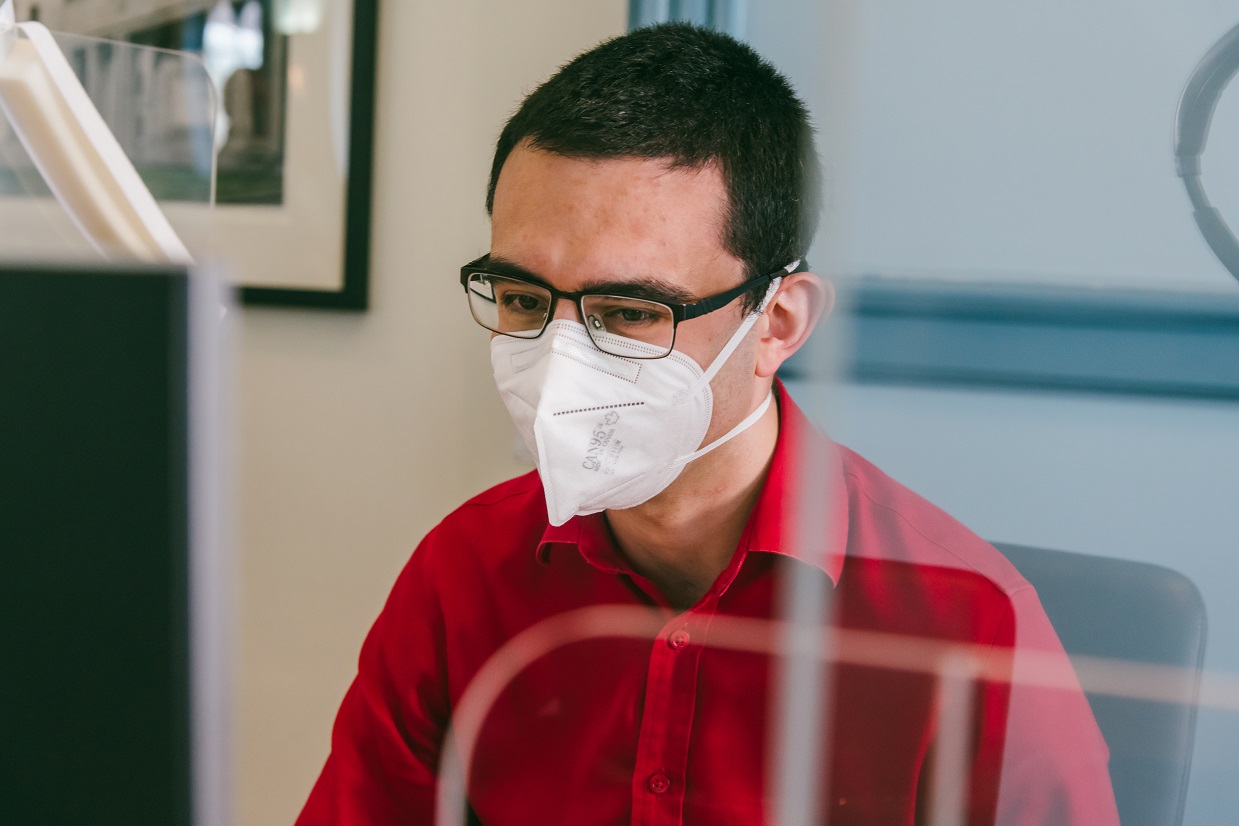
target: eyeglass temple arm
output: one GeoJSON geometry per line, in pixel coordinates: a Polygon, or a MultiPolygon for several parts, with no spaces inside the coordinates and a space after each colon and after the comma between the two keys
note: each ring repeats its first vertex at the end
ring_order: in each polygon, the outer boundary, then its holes
{"type": "Polygon", "coordinates": [[[726,305],[742,294],[766,285],[772,280],[801,271],[803,259],[797,259],[786,266],[770,274],[757,277],[725,292],[712,296],[690,305],[673,305],[673,311],[678,315],[677,322],[698,317],[716,310],[726,305]]]}

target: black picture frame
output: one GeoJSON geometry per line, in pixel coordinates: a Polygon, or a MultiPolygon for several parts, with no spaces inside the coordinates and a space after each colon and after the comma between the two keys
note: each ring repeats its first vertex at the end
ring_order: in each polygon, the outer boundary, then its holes
{"type": "Polygon", "coordinates": [[[369,306],[370,232],[372,208],[374,123],[377,92],[376,87],[378,16],[379,0],[353,0],[353,15],[349,113],[349,147],[343,222],[343,276],[340,289],[330,290],[284,287],[240,286],[236,290],[240,303],[251,306],[276,306],[364,312],[369,306]]]}

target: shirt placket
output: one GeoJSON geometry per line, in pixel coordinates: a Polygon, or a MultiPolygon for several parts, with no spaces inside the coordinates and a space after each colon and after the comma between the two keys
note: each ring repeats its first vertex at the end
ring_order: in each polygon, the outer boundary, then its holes
{"type": "Polygon", "coordinates": [[[644,826],[666,826],[682,823],[687,782],[688,751],[696,702],[699,665],[710,623],[717,605],[717,596],[711,594],[691,610],[676,616],[661,629],[651,651],[632,787],[632,823],[644,826]]]}

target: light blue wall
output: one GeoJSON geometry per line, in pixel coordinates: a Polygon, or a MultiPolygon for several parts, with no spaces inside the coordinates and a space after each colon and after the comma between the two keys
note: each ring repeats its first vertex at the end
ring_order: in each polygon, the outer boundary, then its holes
{"type": "MultiPolygon", "coordinates": [[[[1236,287],[1199,237],[1182,185],[1173,172],[1172,129],[1178,96],[1197,62],[1211,45],[1239,20],[1237,7],[1214,0],[1044,0],[1034,3],[996,3],[989,0],[766,0],[749,5],[745,30],[750,43],[789,74],[815,111],[833,174],[832,248],[814,256],[838,258],[840,272],[903,274],[1226,291],[1236,287]]],[[[1233,227],[1239,224],[1239,90],[1233,87],[1219,104],[1204,161],[1204,186],[1233,227]]]]}

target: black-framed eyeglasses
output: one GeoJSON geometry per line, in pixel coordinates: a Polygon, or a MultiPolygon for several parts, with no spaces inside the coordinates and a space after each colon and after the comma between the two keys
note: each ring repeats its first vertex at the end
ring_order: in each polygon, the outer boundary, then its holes
{"type": "Polygon", "coordinates": [[[592,291],[565,292],[522,277],[496,272],[487,268],[489,254],[461,267],[461,283],[466,292],[471,312],[478,324],[493,332],[522,339],[533,339],[541,335],[553,317],[557,301],[562,298],[574,302],[592,342],[602,351],[627,358],[652,359],[668,356],[674,346],[677,327],[681,321],[702,316],[722,308],[742,295],[798,270],[802,261],[796,261],[772,273],[754,277],[735,287],[691,303],[674,303],[592,291]]]}

